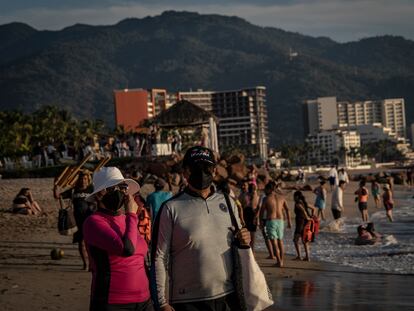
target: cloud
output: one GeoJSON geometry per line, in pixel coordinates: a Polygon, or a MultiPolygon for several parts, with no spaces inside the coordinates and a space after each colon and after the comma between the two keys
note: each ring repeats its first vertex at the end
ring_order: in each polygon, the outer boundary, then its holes
{"type": "Polygon", "coordinates": [[[414,6],[411,0],[297,0],[290,1],[286,0],[273,1],[269,0],[250,1],[246,0],[230,1],[207,0],[201,1],[177,0],[125,0],[121,1],[111,0],[90,0],[87,7],[81,6],[81,0],[74,0],[70,2],[63,8],[56,6],[62,1],[41,0],[45,7],[35,7],[17,10],[12,13],[0,15],[0,23],[4,23],[18,20],[29,24],[39,29],[59,29],[77,23],[83,23],[96,25],[113,24],[125,18],[152,16],[157,15],[166,10],[179,10],[194,11],[206,14],[210,13],[239,16],[255,24],[263,26],[271,26],[314,36],[327,36],[339,41],[348,41],[374,35],[391,34],[401,35],[414,39],[414,23],[411,18],[414,14],[414,6]],[[56,3],[52,6],[46,7],[48,2],[56,3]]]}

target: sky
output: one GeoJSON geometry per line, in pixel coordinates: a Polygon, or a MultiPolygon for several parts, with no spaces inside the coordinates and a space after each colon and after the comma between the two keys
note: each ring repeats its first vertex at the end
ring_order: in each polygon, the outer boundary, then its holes
{"type": "Polygon", "coordinates": [[[255,0],[149,0],[4,0],[0,0],[0,25],[16,21],[26,23],[39,30],[58,30],[77,23],[81,23],[93,25],[112,25],[123,19],[133,17],[139,18],[158,15],[167,10],[186,11],[198,12],[202,14],[217,14],[241,17],[254,24],[262,26],[269,26],[313,36],[326,36],[340,42],[356,41],[362,38],[386,34],[399,35],[414,40],[414,0],[255,0]]]}

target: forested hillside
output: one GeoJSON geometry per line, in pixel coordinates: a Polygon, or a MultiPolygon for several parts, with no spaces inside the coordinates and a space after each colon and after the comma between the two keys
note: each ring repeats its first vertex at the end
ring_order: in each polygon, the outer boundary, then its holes
{"type": "Polygon", "coordinates": [[[302,101],[306,99],[324,96],[336,96],[340,99],[352,100],[402,97],[406,99],[407,123],[414,122],[414,42],[401,37],[389,36],[369,38],[354,42],[339,44],[327,38],[315,38],[274,28],[265,28],[253,25],[240,18],[171,11],[158,16],[139,19],[128,19],[111,26],[75,25],[59,31],[39,31],[25,24],[15,23],[0,26],[0,110],[20,109],[27,112],[35,110],[44,105],[54,105],[67,109],[80,119],[95,118],[104,119],[111,127],[114,119],[112,90],[120,88],[166,88],[170,91],[194,89],[221,90],[260,85],[266,86],[271,145],[298,141],[303,135],[302,101]],[[298,56],[290,59],[289,51],[297,52],[298,56]]]}

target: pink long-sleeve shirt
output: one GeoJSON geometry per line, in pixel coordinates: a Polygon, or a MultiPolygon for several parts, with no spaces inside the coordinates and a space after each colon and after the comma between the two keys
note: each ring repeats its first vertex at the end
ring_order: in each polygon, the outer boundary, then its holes
{"type": "Polygon", "coordinates": [[[123,215],[111,215],[100,210],[95,213],[86,219],[83,227],[84,233],[84,237],[88,250],[93,278],[91,292],[91,309],[98,310],[103,306],[110,304],[125,304],[143,302],[150,298],[149,285],[146,273],[144,261],[148,248],[146,242],[139,234],[137,227],[137,215],[130,213],[123,215]]]}

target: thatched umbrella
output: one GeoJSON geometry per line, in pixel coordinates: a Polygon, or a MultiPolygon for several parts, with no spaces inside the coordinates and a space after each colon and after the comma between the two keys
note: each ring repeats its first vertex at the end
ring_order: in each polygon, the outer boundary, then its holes
{"type": "Polygon", "coordinates": [[[158,124],[162,128],[178,128],[200,126],[200,125],[209,124],[210,118],[213,118],[216,123],[218,123],[218,119],[213,114],[194,104],[185,100],[181,100],[168,109],[163,111],[155,117],[153,119],[154,122],[158,124]]]}

